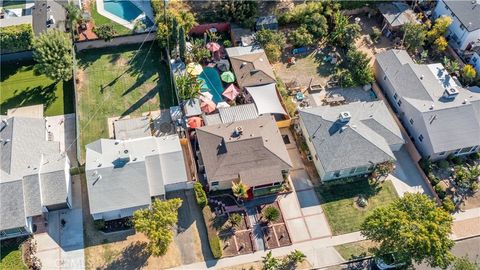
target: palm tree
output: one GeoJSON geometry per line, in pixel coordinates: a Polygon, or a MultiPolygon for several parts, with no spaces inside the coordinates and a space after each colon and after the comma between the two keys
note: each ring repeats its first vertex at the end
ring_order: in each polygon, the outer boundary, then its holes
{"type": "Polygon", "coordinates": [[[243,182],[239,181],[238,183],[232,182],[232,189],[234,196],[235,196],[239,199],[247,199],[248,197],[248,191],[249,187],[245,184],[243,182]]]}
{"type": "Polygon", "coordinates": [[[201,86],[196,77],[187,73],[184,74],[175,76],[175,82],[177,87],[178,93],[178,95],[181,100],[188,100],[196,98],[200,96],[201,94],[201,86]]]}

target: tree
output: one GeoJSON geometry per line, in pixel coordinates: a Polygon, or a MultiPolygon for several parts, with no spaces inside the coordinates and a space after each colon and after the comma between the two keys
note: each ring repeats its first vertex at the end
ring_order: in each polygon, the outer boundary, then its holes
{"type": "Polygon", "coordinates": [[[312,34],[314,38],[319,39],[323,38],[324,37],[328,34],[328,25],[326,17],[322,15],[319,13],[315,13],[310,16],[308,16],[305,20],[305,24],[307,27],[308,31],[312,34]]]}
{"type": "Polygon", "coordinates": [[[437,18],[432,28],[427,33],[427,40],[431,43],[435,42],[439,37],[443,37],[446,33],[446,31],[452,22],[452,18],[448,16],[442,16],[438,18],[437,18]]]}
{"type": "Polygon", "coordinates": [[[226,0],[228,1],[223,1],[220,16],[224,19],[230,22],[235,22],[240,24],[245,27],[252,27],[255,21],[255,17],[257,16],[258,6],[257,1],[245,0],[230,1],[226,0]]]}
{"type": "Polygon", "coordinates": [[[265,212],[264,216],[267,221],[268,222],[272,222],[277,221],[280,217],[280,213],[278,209],[272,206],[268,206],[265,210],[265,212]]]}
{"type": "Polygon", "coordinates": [[[440,36],[434,41],[433,45],[435,49],[438,53],[441,53],[445,51],[448,45],[448,43],[444,36],[440,36]]]}
{"type": "Polygon", "coordinates": [[[234,228],[240,225],[242,221],[242,217],[241,215],[237,213],[234,213],[229,216],[229,221],[234,228]]]}
{"type": "Polygon", "coordinates": [[[331,33],[330,41],[334,44],[343,48],[349,48],[354,46],[354,40],[360,36],[361,27],[357,24],[350,24],[347,16],[342,15],[340,12],[336,12],[333,16],[334,25],[333,29],[331,33]]]}
{"type": "Polygon", "coordinates": [[[191,44],[191,49],[187,55],[187,62],[200,62],[209,57],[210,57],[210,51],[206,48],[204,43],[203,40],[199,39],[194,39],[191,44]]]}
{"type": "Polygon", "coordinates": [[[424,45],[426,36],[426,29],[424,25],[423,24],[419,24],[407,23],[402,28],[404,35],[403,39],[403,43],[406,49],[410,52],[415,53],[424,45]]]}
{"type": "MultiPolygon", "coordinates": [[[[156,25],[158,26],[157,27],[156,38],[157,42],[160,47],[165,48],[167,45],[169,34],[169,27],[166,25],[168,24],[160,23],[156,25]]],[[[155,0],[154,2],[156,2],[155,0]]]]}
{"type": "Polygon", "coordinates": [[[425,195],[417,193],[406,193],[404,197],[397,199],[389,205],[381,207],[375,209],[371,215],[367,217],[361,227],[361,233],[368,239],[375,242],[379,245],[373,249],[375,256],[382,257],[390,254],[394,254],[397,261],[411,265],[413,261],[417,263],[427,262],[431,267],[446,268],[454,258],[450,251],[455,242],[449,239],[452,229],[452,218],[449,213],[437,206],[435,202],[425,195]]]}
{"type": "Polygon", "coordinates": [[[134,225],[136,230],[145,234],[148,239],[149,239],[148,248],[152,255],[157,256],[161,256],[166,253],[169,245],[173,239],[173,234],[172,230],[178,221],[178,210],[182,203],[182,199],[177,198],[164,201],[157,199],[154,200],[150,208],[141,209],[134,212],[134,225]]]}
{"type": "Polygon", "coordinates": [[[179,27],[179,55],[183,62],[184,60],[185,62],[186,52],[186,40],[185,31],[183,27],[179,27]]]}
{"type": "Polygon", "coordinates": [[[240,182],[232,182],[232,189],[234,196],[235,196],[240,199],[244,199],[248,198],[248,191],[249,187],[245,184],[243,182],[239,181],[240,182]]]}
{"type": "Polygon", "coordinates": [[[314,42],[314,38],[312,34],[310,34],[305,26],[300,26],[300,27],[290,32],[288,38],[290,43],[291,42],[294,46],[299,47],[308,46],[313,44],[314,42]]]}
{"type": "Polygon", "coordinates": [[[290,261],[293,265],[295,269],[298,263],[302,263],[306,258],[306,255],[300,251],[298,250],[293,250],[288,256],[287,254],[288,261],[290,261]]]}
{"type": "Polygon", "coordinates": [[[96,35],[100,38],[105,40],[106,42],[111,41],[111,40],[117,33],[112,24],[101,24],[103,25],[95,26],[95,28],[93,30],[96,35]]]}
{"type": "Polygon", "coordinates": [[[265,53],[270,61],[270,62],[274,63],[278,62],[281,58],[282,53],[280,48],[276,44],[270,43],[268,43],[264,48],[265,53]]]}
{"type": "Polygon", "coordinates": [[[179,36],[178,23],[176,19],[174,17],[171,22],[170,31],[170,36],[169,40],[170,50],[176,52],[176,51],[178,44],[179,36]]]}
{"type": "Polygon", "coordinates": [[[285,36],[280,32],[273,31],[268,29],[264,29],[256,32],[256,38],[258,42],[262,45],[268,58],[272,62],[276,62],[280,60],[281,56],[282,50],[285,46],[286,42],[285,36]]]}
{"type": "Polygon", "coordinates": [[[81,20],[82,16],[82,12],[78,6],[72,1],[68,1],[64,7],[66,11],[67,15],[67,23],[68,27],[71,27],[71,29],[75,29],[78,22],[81,20]]]}
{"type": "Polygon", "coordinates": [[[370,65],[370,60],[365,53],[352,49],[350,49],[347,54],[346,63],[352,77],[352,79],[356,85],[364,85],[373,82],[374,78],[373,71],[370,65]]]}
{"type": "Polygon", "coordinates": [[[454,270],[476,270],[480,269],[480,265],[475,261],[476,262],[472,262],[468,260],[468,257],[464,256],[466,257],[457,257],[454,262],[451,269],[454,270]]]}
{"type": "Polygon", "coordinates": [[[3,27],[0,27],[0,54],[29,50],[32,44],[33,34],[32,26],[29,24],[18,24],[20,25],[15,25],[3,27]]]}
{"type": "Polygon", "coordinates": [[[477,76],[476,71],[473,66],[468,64],[463,67],[462,72],[461,74],[463,79],[468,83],[471,83],[476,77],[477,76]]]}
{"type": "Polygon", "coordinates": [[[395,168],[395,165],[393,161],[387,161],[376,165],[374,170],[372,174],[373,177],[385,176],[393,172],[395,168]]]}
{"type": "Polygon", "coordinates": [[[170,37],[169,33],[172,33],[172,22],[175,20],[177,27],[183,27],[185,32],[188,33],[191,29],[191,28],[197,24],[195,17],[186,4],[181,1],[169,1],[168,7],[166,11],[166,19],[163,10],[164,1],[150,1],[155,14],[155,20],[157,28],[157,34],[156,38],[160,47],[167,47],[167,41],[170,37]]]}
{"type": "Polygon", "coordinates": [[[72,78],[73,72],[72,67],[73,63],[72,50],[72,44],[68,34],[62,32],[56,29],[52,29],[51,31],[46,31],[39,36],[33,39],[33,59],[36,61],[35,70],[40,73],[45,75],[55,81],[65,80],[66,81],[72,78]]]}
{"type": "Polygon", "coordinates": [[[182,75],[176,75],[175,77],[175,81],[178,93],[178,97],[182,100],[190,100],[199,97],[201,94],[201,87],[200,83],[196,77],[186,72],[182,75]]]}
{"type": "Polygon", "coordinates": [[[279,268],[281,264],[279,260],[273,256],[271,251],[269,251],[265,257],[262,257],[263,261],[262,259],[263,266],[262,269],[265,270],[276,270],[279,268]]]}

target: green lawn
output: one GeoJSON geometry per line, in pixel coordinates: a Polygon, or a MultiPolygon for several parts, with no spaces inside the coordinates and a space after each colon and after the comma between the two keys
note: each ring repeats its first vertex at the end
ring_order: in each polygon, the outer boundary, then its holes
{"type": "Polygon", "coordinates": [[[77,74],[79,81],[77,85],[78,100],[77,109],[80,118],[81,148],[83,157],[85,145],[100,138],[108,138],[108,130],[107,119],[111,117],[132,115],[137,116],[143,112],[167,109],[171,106],[176,105],[176,97],[171,85],[168,67],[161,59],[160,49],[153,43],[145,43],[135,58],[134,56],[140,45],[133,45],[110,48],[83,51],[77,55],[79,68],[77,74]]]}
{"type": "Polygon", "coordinates": [[[25,8],[26,0],[3,0],[3,2],[1,6],[6,9],[14,9],[25,8]]]}
{"type": "Polygon", "coordinates": [[[387,181],[377,187],[370,186],[366,177],[354,182],[336,185],[332,184],[321,186],[316,188],[317,193],[322,203],[322,207],[326,215],[334,235],[344,234],[360,230],[360,227],[362,223],[372,210],[378,207],[389,203],[398,197],[391,181],[387,181]],[[368,206],[361,210],[354,206],[354,198],[360,194],[362,194],[368,197],[368,206]]]}
{"type": "Polygon", "coordinates": [[[133,31],[129,29],[124,26],[113,21],[108,18],[103,16],[97,12],[96,6],[92,0],[92,2],[91,15],[96,26],[97,25],[111,24],[117,33],[117,35],[122,35],[131,34],[132,32],[133,31]]]}
{"type": "Polygon", "coordinates": [[[33,69],[32,63],[25,63],[21,64],[11,63],[2,63],[1,72],[0,113],[5,115],[8,109],[25,106],[40,104],[44,104],[44,112],[46,116],[61,115],[61,114],[74,113],[74,100],[73,81],[55,83],[44,75],[35,75],[33,69]]]}
{"type": "Polygon", "coordinates": [[[21,255],[20,245],[22,241],[15,239],[10,239],[8,240],[2,241],[0,248],[1,250],[0,269],[5,270],[26,270],[27,268],[23,263],[21,255]]]}
{"type": "Polygon", "coordinates": [[[336,246],[334,247],[341,256],[346,260],[350,260],[367,257],[373,255],[369,252],[369,248],[371,248],[375,246],[374,242],[367,240],[363,240],[365,241],[354,242],[336,246]]]}

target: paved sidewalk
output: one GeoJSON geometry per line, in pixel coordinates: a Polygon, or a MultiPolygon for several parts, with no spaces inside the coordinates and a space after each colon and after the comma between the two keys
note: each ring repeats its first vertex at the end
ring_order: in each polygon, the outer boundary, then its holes
{"type": "Polygon", "coordinates": [[[473,218],[480,217],[480,206],[479,208],[475,208],[462,211],[461,211],[454,214],[453,213],[454,221],[459,221],[473,218]]]}

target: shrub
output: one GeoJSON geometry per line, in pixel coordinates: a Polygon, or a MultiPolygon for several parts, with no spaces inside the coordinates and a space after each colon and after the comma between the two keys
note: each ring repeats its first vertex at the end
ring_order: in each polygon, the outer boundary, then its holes
{"type": "MultiPolygon", "coordinates": [[[[425,174],[429,174],[432,170],[432,165],[430,160],[422,158],[419,162],[419,165],[421,168],[425,173],[425,174]]],[[[447,161],[448,159],[450,157],[447,157],[447,161]]]]}
{"type": "Polygon", "coordinates": [[[111,24],[103,24],[105,25],[100,25],[95,27],[93,30],[96,35],[101,39],[103,39],[106,41],[110,41],[117,33],[111,24]]]}
{"type": "Polygon", "coordinates": [[[282,55],[281,49],[278,45],[271,43],[269,43],[264,47],[265,53],[270,62],[274,63],[277,62],[281,59],[281,53],[282,55]]]}
{"type": "Polygon", "coordinates": [[[231,223],[232,227],[236,227],[239,226],[242,221],[242,217],[241,215],[237,213],[234,213],[229,216],[229,222],[231,223]]]}
{"type": "Polygon", "coordinates": [[[347,59],[346,63],[352,77],[353,81],[356,85],[364,85],[370,83],[374,81],[374,76],[372,67],[370,65],[370,58],[364,53],[358,50],[350,49],[347,54],[347,59]]]}
{"type": "Polygon", "coordinates": [[[452,159],[452,162],[456,165],[461,165],[462,163],[462,159],[460,157],[456,156],[455,155],[452,159]]]}
{"type": "Polygon", "coordinates": [[[207,197],[205,192],[201,183],[197,182],[195,182],[194,186],[194,190],[196,198],[197,204],[202,208],[206,206],[207,204],[207,197]]]}
{"type": "Polygon", "coordinates": [[[98,219],[100,220],[94,220],[94,226],[97,230],[101,230],[105,228],[105,221],[102,219],[98,219]]]}
{"type": "Polygon", "coordinates": [[[18,25],[4,27],[0,27],[0,41],[1,47],[0,45],[1,50],[0,50],[2,54],[28,50],[31,48],[32,43],[33,33],[32,28],[30,24],[22,24],[18,25]]]}
{"type": "Polygon", "coordinates": [[[431,184],[434,186],[438,184],[439,182],[439,180],[431,171],[428,175],[428,179],[429,179],[431,184]]]}
{"type": "Polygon", "coordinates": [[[220,243],[220,239],[219,239],[218,235],[214,235],[211,238],[209,234],[209,243],[213,257],[216,259],[218,259],[222,257],[222,251],[220,243]]]}
{"type": "Polygon", "coordinates": [[[446,160],[441,160],[438,162],[438,166],[442,169],[447,169],[449,166],[449,162],[446,160]]]}
{"type": "Polygon", "coordinates": [[[301,47],[311,45],[315,42],[312,34],[310,34],[305,26],[302,26],[298,28],[289,33],[289,34],[288,38],[290,43],[297,47],[301,47]]]}
{"type": "Polygon", "coordinates": [[[476,152],[471,154],[467,157],[470,159],[473,160],[479,160],[480,158],[480,153],[478,152],[476,152]]]}
{"type": "Polygon", "coordinates": [[[449,212],[453,212],[455,210],[455,206],[452,200],[448,197],[446,198],[442,201],[442,206],[445,211],[449,212]]]}
{"type": "Polygon", "coordinates": [[[372,30],[373,31],[370,35],[370,37],[374,43],[377,43],[379,41],[381,34],[381,30],[377,27],[373,27],[372,30]]]}
{"type": "Polygon", "coordinates": [[[224,41],[223,42],[223,46],[227,48],[232,47],[232,44],[230,40],[226,40],[224,41]]]}
{"type": "Polygon", "coordinates": [[[435,189],[435,191],[440,198],[441,199],[443,200],[444,199],[446,195],[446,191],[441,187],[443,186],[437,185],[436,185],[434,189],[435,189]]]}
{"type": "Polygon", "coordinates": [[[280,213],[278,209],[272,206],[268,206],[265,210],[265,214],[264,215],[265,219],[269,222],[277,221],[280,217],[280,213]]]}

